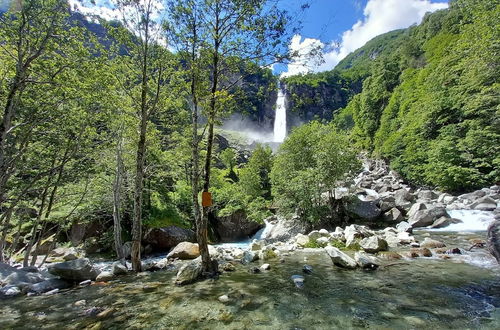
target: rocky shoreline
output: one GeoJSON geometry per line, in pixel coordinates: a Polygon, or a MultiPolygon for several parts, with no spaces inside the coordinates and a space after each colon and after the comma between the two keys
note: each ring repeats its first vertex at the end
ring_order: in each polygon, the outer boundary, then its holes
{"type": "MultiPolygon", "coordinates": [[[[404,259],[436,257],[442,259],[450,259],[467,252],[467,249],[485,249],[488,241],[479,239],[470,240],[470,246],[448,246],[444,243],[431,237],[428,232],[422,241],[414,237],[414,230],[421,228],[442,228],[462,221],[450,216],[448,212],[455,210],[472,210],[488,213],[497,225],[500,218],[500,185],[457,196],[423,188],[415,190],[407,184],[383,162],[366,160],[364,164],[364,171],[359,174],[350,189],[338,188],[335,197],[343,202],[346,210],[361,223],[371,224],[376,218],[379,229],[371,229],[368,225],[352,224],[330,230],[325,229],[313,230],[297,219],[285,219],[274,217],[266,220],[266,226],[260,234],[259,239],[252,242],[245,248],[226,245],[210,246],[211,256],[218,261],[221,271],[230,272],[235,270],[237,262],[248,266],[251,272],[270,271],[274,262],[283,262],[285,257],[297,251],[305,251],[328,254],[334,266],[349,269],[374,270],[387,263],[404,259]],[[265,263],[259,267],[251,265],[258,260],[265,263]]],[[[108,262],[98,267],[85,257],[83,251],[73,248],[58,248],[50,252],[47,266],[40,268],[15,265],[0,264],[0,297],[4,298],[22,295],[48,295],[72,288],[110,281],[129,273],[125,264],[108,262]]],[[[188,231],[168,227],[165,232],[181,233],[167,256],[143,260],[144,271],[168,270],[177,272],[175,283],[181,285],[195,281],[201,273],[201,263],[198,247],[188,231]]],[[[499,242],[497,230],[490,237],[490,248],[499,242]]],[[[302,284],[299,276],[291,279],[299,288],[302,284]]],[[[156,235],[153,240],[161,247],[161,236],[156,235]]]]}

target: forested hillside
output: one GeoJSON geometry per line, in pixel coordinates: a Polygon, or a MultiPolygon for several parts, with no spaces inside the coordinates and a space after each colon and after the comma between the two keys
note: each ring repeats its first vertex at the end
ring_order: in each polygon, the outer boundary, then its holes
{"type": "Polygon", "coordinates": [[[450,191],[460,191],[469,190],[498,182],[500,178],[499,167],[500,163],[499,70],[499,25],[500,5],[497,1],[457,0],[450,3],[450,8],[426,15],[420,25],[382,35],[374,39],[342,61],[335,69],[329,72],[292,77],[286,80],[290,95],[291,110],[303,114],[312,114],[322,119],[329,119],[333,116],[338,126],[350,130],[353,139],[360,148],[391,161],[391,166],[412,183],[427,185],[450,191]],[[342,111],[336,110],[346,97],[352,98],[342,111]]]}

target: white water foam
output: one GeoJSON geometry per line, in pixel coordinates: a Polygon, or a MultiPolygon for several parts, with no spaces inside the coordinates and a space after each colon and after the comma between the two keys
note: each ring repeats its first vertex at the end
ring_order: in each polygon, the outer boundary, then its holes
{"type": "Polygon", "coordinates": [[[427,229],[430,231],[457,232],[467,232],[486,231],[488,227],[494,220],[494,216],[493,212],[488,211],[468,210],[447,210],[450,217],[458,219],[462,221],[461,223],[453,224],[443,228],[433,229],[427,229]]]}

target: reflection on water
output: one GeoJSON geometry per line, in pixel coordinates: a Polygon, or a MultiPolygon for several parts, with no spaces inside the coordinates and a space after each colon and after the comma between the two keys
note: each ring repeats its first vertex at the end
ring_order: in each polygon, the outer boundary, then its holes
{"type": "MultiPolygon", "coordinates": [[[[236,272],[222,274],[218,281],[206,281],[183,287],[177,287],[172,284],[174,273],[162,271],[122,277],[106,285],[95,285],[50,296],[22,297],[0,302],[0,320],[1,328],[114,329],[134,328],[163,329],[267,329],[396,328],[443,328],[454,329],[473,328],[498,329],[500,324],[500,267],[482,268],[456,260],[452,261],[435,258],[423,258],[388,262],[377,271],[345,270],[334,267],[326,254],[321,252],[313,253],[298,252],[285,258],[285,263],[271,262],[271,271],[255,274],[248,273],[249,266],[238,265],[236,272]],[[302,289],[296,288],[290,278],[293,274],[304,275],[305,283],[302,289]],[[313,268],[313,274],[303,274],[304,257],[313,268]],[[228,294],[230,301],[222,304],[217,298],[228,294]],[[74,304],[84,299],[87,303],[81,307],[74,304]]],[[[483,237],[485,233],[461,236],[432,233],[432,237],[445,241],[447,245],[465,247],[470,237],[483,237]]]]}

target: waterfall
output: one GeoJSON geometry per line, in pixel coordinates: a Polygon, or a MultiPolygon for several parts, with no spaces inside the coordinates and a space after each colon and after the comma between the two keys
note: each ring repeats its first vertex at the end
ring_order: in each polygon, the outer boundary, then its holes
{"type": "Polygon", "coordinates": [[[278,93],[276,105],[276,109],[274,125],[274,131],[273,142],[283,142],[286,136],[287,130],[286,118],[285,95],[279,84],[278,87],[278,93]]]}

